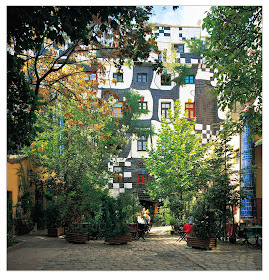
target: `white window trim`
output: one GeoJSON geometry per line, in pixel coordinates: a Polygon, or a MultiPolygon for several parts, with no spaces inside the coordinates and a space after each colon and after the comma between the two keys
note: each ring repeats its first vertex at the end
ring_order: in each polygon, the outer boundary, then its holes
{"type": "Polygon", "coordinates": [[[161,103],[169,103],[170,101],[171,105],[171,111],[174,112],[174,100],[170,99],[159,99],[158,108],[158,117],[160,122],[161,120],[161,103]]]}

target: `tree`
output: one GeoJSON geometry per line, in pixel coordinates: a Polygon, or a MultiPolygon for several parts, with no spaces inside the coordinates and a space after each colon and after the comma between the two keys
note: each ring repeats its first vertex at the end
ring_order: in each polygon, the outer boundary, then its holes
{"type": "Polygon", "coordinates": [[[227,107],[231,110],[236,102],[248,106],[247,109],[240,113],[240,118],[238,123],[233,122],[233,126],[242,131],[245,125],[248,124],[253,135],[257,134],[262,135],[262,38],[262,7],[256,6],[220,6],[216,7],[212,7],[204,20],[203,26],[207,31],[209,36],[207,41],[208,45],[207,49],[202,52],[208,64],[212,65],[216,71],[213,77],[217,79],[217,83],[212,92],[217,98],[219,106],[223,111],[227,107]]]}
{"type": "Polygon", "coordinates": [[[193,72],[189,65],[178,63],[177,53],[177,49],[172,44],[169,48],[164,50],[162,54],[163,60],[163,68],[170,73],[171,73],[173,78],[172,81],[176,83],[177,86],[184,86],[186,83],[186,76],[193,75],[193,72]]]}
{"type": "Polygon", "coordinates": [[[7,133],[8,137],[7,140],[8,152],[11,154],[17,152],[19,148],[25,145],[30,145],[30,141],[33,135],[32,127],[35,121],[35,115],[33,111],[37,108],[37,100],[27,81],[23,72],[19,72],[18,69],[21,69],[24,63],[23,59],[17,59],[8,53],[7,58],[7,65],[8,69],[7,74],[8,85],[7,90],[7,133]]]}
{"type": "MultiPolygon", "coordinates": [[[[205,170],[204,159],[207,149],[207,145],[202,145],[200,136],[194,133],[194,121],[187,118],[187,115],[181,116],[181,110],[180,103],[178,100],[175,104],[174,115],[170,110],[168,119],[161,119],[161,129],[159,130],[157,143],[156,147],[151,147],[148,151],[148,157],[145,162],[150,175],[154,176],[154,182],[150,183],[147,187],[149,194],[154,198],[174,200],[173,199],[179,199],[185,203],[191,200],[198,190],[204,188],[204,187],[199,178],[205,170]]],[[[182,210],[184,210],[184,204],[182,210]]]]}
{"type": "Polygon", "coordinates": [[[228,117],[226,121],[222,124],[222,128],[218,134],[217,139],[212,144],[212,148],[210,153],[206,159],[207,163],[207,169],[206,174],[209,184],[202,197],[210,210],[215,212],[215,216],[219,225],[219,230],[218,232],[219,236],[226,240],[227,236],[226,224],[231,217],[234,224],[234,214],[233,214],[235,207],[240,205],[243,193],[239,188],[240,175],[240,171],[233,168],[234,155],[232,146],[228,143],[231,141],[230,131],[231,121],[232,123],[231,117],[228,117]]]}
{"type": "Polygon", "coordinates": [[[203,48],[202,40],[199,38],[194,38],[192,39],[187,39],[185,40],[191,53],[195,53],[193,54],[201,56],[202,52],[202,46],[203,48]]]}
{"type": "Polygon", "coordinates": [[[106,113],[107,108],[104,105],[102,108],[90,107],[78,108],[77,103],[72,96],[65,96],[58,99],[56,103],[48,106],[41,111],[37,113],[37,120],[35,125],[37,129],[37,134],[30,148],[26,148],[27,154],[33,156],[37,167],[40,167],[39,173],[40,180],[44,181],[46,193],[53,197],[56,196],[61,206],[61,210],[63,214],[63,222],[66,226],[70,226],[89,208],[93,208],[89,205],[90,201],[89,197],[98,189],[102,191],[106,187],[109,176],[106,161],[111,156],[115,156],[122,150],[118,149],[118,142],[124,143],[123,139],[126,132],[123,128],[117,128],[117,126],[111,126],[115,121],[110,114],[106,113]],[[113,136],[108,135],[108,127],[113,127],[117,129],[113,136]],[[111,144],[111,138],[115,139],[114,144],[111,144]]]}
{"type": "MultiPolygon", "coordinates": [[[[111,60],[120,68],[126,58],[131,59],[138,62],[148,58],[151,50],[156,47],[151,35],[151,28],[146,22],[150,14],[151,7],[103,7],[93,6],[89,7],[49,6],[18,7],[14,6],[8,8],[8,20],[7,31],[8,53],[13,59],[9,59],[8,70],[8,78],[10,69],[17,72],[13,76],[17,79],[8,79],[8,88],[14,88],[8,91],[8,112],[8,127],[16,127],[9,131],[14,134],[18,130],[26,132],[17,141],[14,137],[10,139],[8,149],[20,148],[24,144],[29,142],[29,136],[34,135],[33,126],[34,115],[37,107],[40,91],[44,91],[47,98],[42,97],[43,104],[55,100],[61,93],[62,80],[66,83],[71,76],[83,75],[85,63],[95,71],[99,70],[101,74],[106,70],[98,61],[96,57],[99,52],[104,59],[111,60]],[[24,112],[16,97],[20,95],[20,81],[16,76],[23,78],[22,68],[26,76],[25,86],[29,85],[29,90],[25,91],[22,98],[27,105],[27,109],[32,118],[26,120],[22,127],[18,126],[17,110],[24,112]],[[20,59],[24,59],[24,65],[17,63],[20,59]],[[81,58],[86,61],[81,62],[81,58]]],[[[160,64],[156,62],[154,68],[160,64]]],[[[90,85],[92,89],[95,85],[90,85]]],[[[65,85],[66,89],[71,89],[65,85]]]]}

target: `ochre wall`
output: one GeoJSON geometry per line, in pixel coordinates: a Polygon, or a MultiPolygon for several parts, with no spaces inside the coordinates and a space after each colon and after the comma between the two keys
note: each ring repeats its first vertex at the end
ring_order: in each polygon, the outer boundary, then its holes
{"type": "Polygon", "coordinates": [[[257,166],[259,167],[256,173],[256,197],[258,198],[262,198],[262,145],[258,145],[260,146],[255,147],[255,165],[259,165],[257,166]]]}
{"type": "Polygon", "coordinates": [[[257,219],[258,224],[262,224],[262,219],[261,221],[262,215],[262,145],[258,145],[260,146],[255,147],[255,165],[259,165],[257,166],[259,167],[256,173],[256,193],[257,219]]]}
{"type": "MultiPolygon", "coordinates": [[[[17,203],[18,202],[19,190],[19,176],[17,173],[20,167],[20,164],[22,164],[25,173],[25,177],[28,183],[27,173],[30,165],[28,159],[26,158],[13,158],[9,159],[8,157],[7,164],[7,191],[11,191],[12,193],[12,203],[14,207],[17,203]]],[[[13,213],[15,216],[16,210],[15,206],[13,209],[13,213]]]]}

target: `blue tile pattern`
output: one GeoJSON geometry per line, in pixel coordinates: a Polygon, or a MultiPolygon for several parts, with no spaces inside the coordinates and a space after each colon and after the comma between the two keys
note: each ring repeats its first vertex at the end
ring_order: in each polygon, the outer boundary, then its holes
{"type": "Polygon", "coordinates": [[[246,194],[247,194],[245,198],[241,200],[242,204],[241,211],[241,217],[251,217],[255,216],[256,209],[255,204],[255,189],[253,181],[254,180],[254,176],[252,171],[251,168],[253,161],[252,151],[253,145],[253,140],[249,138],[250,133],[250,129],[248,125],[247,125],[244,130],[242,134],[242,170],[244,170],[244,172],[241,178],[242,180],[241,184],[242,190],[246,192],[246,194]]]}

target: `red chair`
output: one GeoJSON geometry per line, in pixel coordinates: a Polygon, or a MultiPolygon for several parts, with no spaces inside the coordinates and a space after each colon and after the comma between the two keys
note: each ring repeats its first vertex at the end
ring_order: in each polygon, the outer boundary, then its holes
{"type": "Polygon", "coordinates": [[[179,241],[179,242],[183,240],[187,241],[187,236],[190,236],[192,232],[192,226],[194,225],[186,224],[183,226],[183,230],[180,232],[179,233],[179,238],[176,240],[179,241]]]}
{"type": "Polygon", "coordinates": [[[127,223],[128,227],[129,225],[130,233],[132,234],[132,238],[134,239],[137,239],[139,236],[139,231],[140,231],[138,227],[138,223],[127,223]]]}

